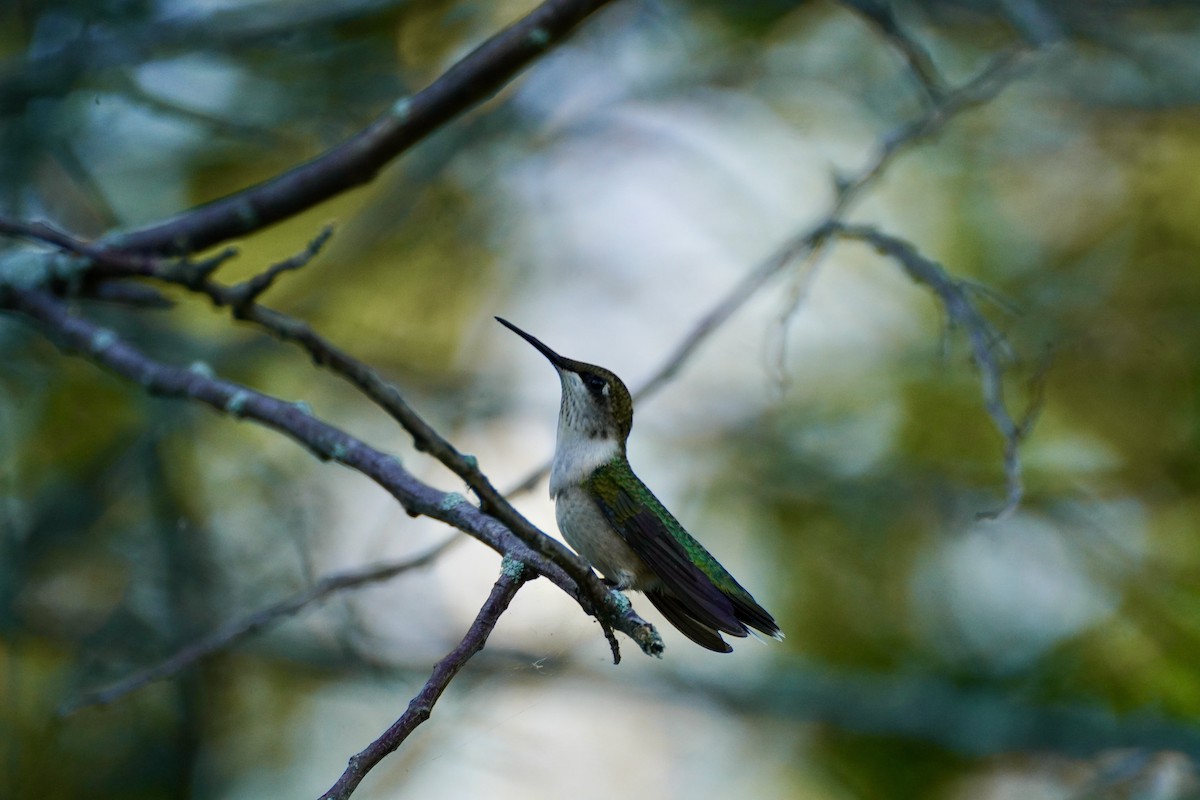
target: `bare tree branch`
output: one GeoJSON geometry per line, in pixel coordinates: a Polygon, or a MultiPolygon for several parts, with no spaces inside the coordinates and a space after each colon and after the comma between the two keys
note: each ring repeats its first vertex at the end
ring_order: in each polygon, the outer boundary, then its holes
{"type": "Polygon", "coordinates": [[[107,248],[83,241],[45,222],[20,220],[0,215],[0,234],[8,236],[52,245],[66,252],[85,257],[98,267],[118,270],[123,274],[145,275],[150,274],[159,267],[159,261],[152,256],[132,253],[123,250],[107,248]]]}
{"type": "MultiPolygon", "coordinates": [[[[814,269],[825,251],[826,242],[833,227],[845,221],[857,200],[883,176],[898,157],[911,148],[940,134],[949,122],[964,112],[989,102],[1016,78],[1030,53],[1026,49],[1016,48],[993,57],[980,73],[961,86],[945,94],[919,117],[899,126],[881,138],[875,154],[865,167],[852,176],[836,176],[835,181],[837,190],[833,204],[823,219],[785,244],[764,266],[778,264],[772,272],[779,272],[792,261],[804,258],[802,268],[814,269]]],[[[802,296],[802,288],[794,291],[780,319],[784,326],[802,296]]]]}
{"type": "Polygon", "coordinates": [[[69,313],[64,303],[41,290],[9,288],[0,299],[3,303],[38,321],[59,344],[143,387],[151,394],[196,400],[227,414],[254,421],[285,434],[323,460],[334,460],[366,475],[392,494],[410,514],[432,517],[464,531],[504,555],[514,556],[548,577],[590,613],[631,637],[648,655],[660,656],[664,647],[658,632],[633,611],[627,599],[610,589],[571,552],[513,511],[522,522],[523,534],[542,539],[535,550],[499,520],[454,493],[441,492],[419,481],[395,458],[314,417],[302,404],[289,403],[213,376],[207,366],[178,367],[157,363],[109,330],[69,313]],[[574,578],[564,565],[573,565],[574,578]]]}
{"type": "Polygon", "coordinates": [[[59,716],[68,716],[86,707],[109,704],[152,683],[175,675],[203,659],[275,624],[334,594],[388,580],[400,574],[429,565],[462,538],[455,535],[417,556],[397,561],[377,564],[328,575],[308,588],[250,614],[230,621],[208,635],[190,643],[159,663],[138,671],[106,687],[86,692],[72,703],[60,709],[59,716]]]}
{"type": "Polygon", "coordinates": [[[430,717],[433,707],[451,681],[470,658],[482,649],[493,629],[517,592],[526,581],[527,571],[520,562],[505,559],[501,572],[488,598],[459,645],[436,664],[430,677],[420,692],[412,699],[403,715],[377,739],[366,748],[351,758],[345,771],[335,784],[322,796],[320,800],[343,800],[351,795],[369,771],[385,757],[396,750],[414,729],[430,717]]]}
{"type": "Polygon", "coordinates": [[[387,163],[464,111],[490,98],[547,49],[560,41],[579,23],[611,0],[547,0],[519,21],[490,38],[419,93],[400,100],[364,130],[309,162],[257,185],[139,230],[107,237],[104,245],[131,252],[193,253],[264,228],[314,206],[346,190],[370,182],[387,163]]]}

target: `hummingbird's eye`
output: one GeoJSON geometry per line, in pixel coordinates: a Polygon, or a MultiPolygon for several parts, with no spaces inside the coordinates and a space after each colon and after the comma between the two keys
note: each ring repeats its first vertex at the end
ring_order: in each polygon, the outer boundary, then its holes
{"type": "Polygon", "coordinates": [[[598,375],[589,373],[581,376],[585,385],[592,394],[597,395],[606,394],[607,385],[607,381],[598,375]]]}

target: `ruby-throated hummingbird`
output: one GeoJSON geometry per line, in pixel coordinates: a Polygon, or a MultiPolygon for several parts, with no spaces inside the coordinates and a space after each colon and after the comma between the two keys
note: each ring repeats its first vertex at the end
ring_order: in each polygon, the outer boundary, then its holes
{"type": "Polygon", "coordinates": [[[642,591],[667,620],[697,644],[719,653],[732,650],[719,633],[746,638],[752,628],[778,640],[784,637],[774,619],[697,540],[692,537],[632,471],[626,456],[626,442],[631,430],[633,412],[631,396],[623,382],[610,370],[562,357],[537,339],[497,316],[498,321],[525,339],[546,357],[559,373],[562,392],[556,447],[550,477],[550,496],[555,500],[557,522],[566,541],[616,588],[642,591]]]}

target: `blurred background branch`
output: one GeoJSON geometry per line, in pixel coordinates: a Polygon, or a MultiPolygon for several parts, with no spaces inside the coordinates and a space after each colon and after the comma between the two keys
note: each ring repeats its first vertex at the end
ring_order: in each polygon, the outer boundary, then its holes
{"type": "Polygon", "coordinates": [[[1035,405],[1017,421],[1010,412],[1003,391],[1005,365],[1012,357],[1003,338],[981,313],[972,299],[967,285],[949,275],[944,267],[922,256],[912,245],[869,226],[835,225],[831,232],[842,238],[865,242],[882,254],[895,260],[913,280],[928,287],[936,294],[944,309],[950,326],[960,326],[969,340],[973,360],[979,374],[985,408],[1004,442],[1004,462],[1007,490],[1005,502],[997,511],[980,512],[983,517],[994,519],[1014,512],[1020,504],[1023,493],[1019,448],[1021,441],[1029,433],[1034,417],[1035,405]]]}

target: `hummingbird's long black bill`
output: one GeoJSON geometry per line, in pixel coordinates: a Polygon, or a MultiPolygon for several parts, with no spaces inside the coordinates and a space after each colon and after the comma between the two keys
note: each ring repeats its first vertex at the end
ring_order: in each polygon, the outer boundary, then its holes
{"type": "Polygon", "coordinates": [[[516,326],[504,319],[497,316],[494,319],[524,339],[533,346],[547,358],[558,369],[568,368],[567,359],[563,358],[537,338],[525,332],[516,326]]]}

